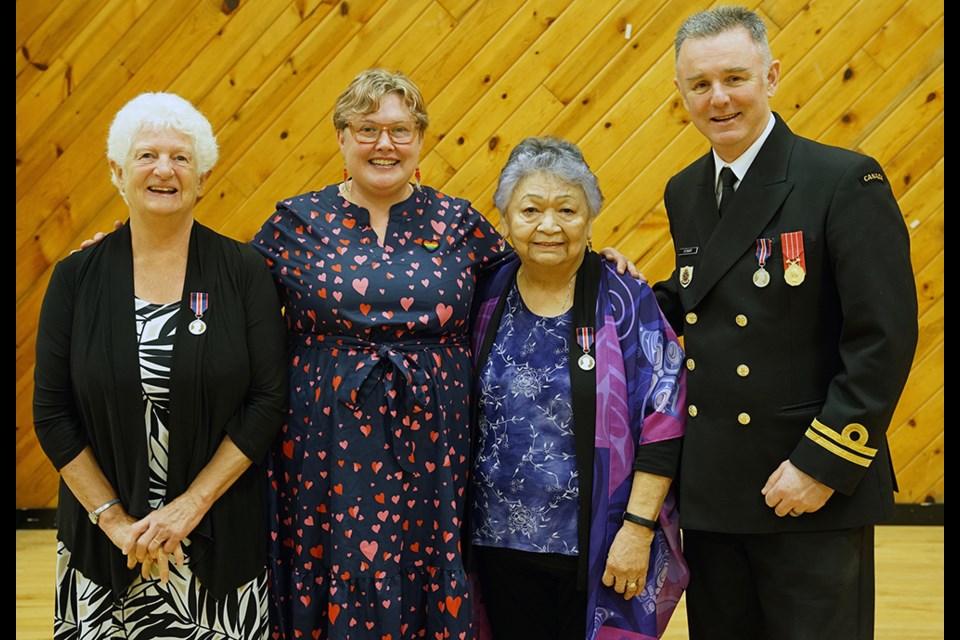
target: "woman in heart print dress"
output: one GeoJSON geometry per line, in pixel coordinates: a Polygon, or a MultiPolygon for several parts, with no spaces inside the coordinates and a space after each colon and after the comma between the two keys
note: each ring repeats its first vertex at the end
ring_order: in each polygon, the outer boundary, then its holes
{"type": "Polygon", "coordinates": [[[251,243],[266,257],[279,286],[290,333],[290,412],[268,462],[271,539],[272,623],[274,635],[281,638],[473,638],[470,595],[459,548],[469,450],[469,390],[472,373],[467,334],[477,272],[513,253],[490,223],[467,202],[419,184],[418,158],[428,120],[420,90],[404,75],[374,68],[358,75],[336,102],[334,122],[345,163],[345,181],[282,201],[251,243]]]}

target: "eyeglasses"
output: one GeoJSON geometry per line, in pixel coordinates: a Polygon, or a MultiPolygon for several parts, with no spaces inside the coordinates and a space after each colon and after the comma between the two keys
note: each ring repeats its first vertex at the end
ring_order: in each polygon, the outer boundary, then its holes
{"type": "Polygon", "coordinates": [[[390,140],[395,144],[407,144],[413,141],[418,129],[417,125],[412,122],[397,122],[385,125],[365,121],[349,124],[348,126],[359,143],[373,143],[379,140],[382,132],[386,131],[390,140]]]}

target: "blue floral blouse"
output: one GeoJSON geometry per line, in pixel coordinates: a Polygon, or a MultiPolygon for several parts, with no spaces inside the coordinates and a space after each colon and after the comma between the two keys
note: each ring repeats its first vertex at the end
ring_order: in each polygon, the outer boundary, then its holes
{"type": "Polygon", "coordinates": [[[578,478],[575,455],[568,356],[572,311],[551,319],[536,315],[525,306],[515,285],[508,295],[496,339],[480,376],[479,442],[473,482],[475,490],[473,544],[533,552],[577,555],[578,478]]]}

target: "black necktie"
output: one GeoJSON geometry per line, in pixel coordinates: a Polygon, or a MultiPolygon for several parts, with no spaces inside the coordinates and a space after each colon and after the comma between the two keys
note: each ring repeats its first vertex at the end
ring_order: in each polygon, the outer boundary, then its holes
{"type": "Polygon", "coordinates": [[[729,166],[724,166],[719,173],[722,186],[721,197],[719,207],[719,214],[721,218],[729,207],[729,204],[734,195],[734,184],[738,178],[729,166]]]}

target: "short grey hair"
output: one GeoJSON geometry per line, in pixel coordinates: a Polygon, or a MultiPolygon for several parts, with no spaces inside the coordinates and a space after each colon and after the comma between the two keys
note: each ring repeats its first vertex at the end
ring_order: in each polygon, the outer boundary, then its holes
{"type": "Polygon", "coordinates": [[[675,43],[675,62],[679,59],[681,47],[684,41],[690,38],[696,39],[715,36],[728,31],[741,28],[747,31],[760,53],[765,73],[772,63],[773,58],[768,42],[766,24],[758,14],[744,7],[736,6],[721,6],[714,9],[702,11],[689,16],[683,23],[676,34],[675,43]]]}
{"type": "Polygon", "coordinates": [[[500,175],[494,198],[494,202],[498,210],[505,214],[514,191],[519,183],[528,176],[541,173],[555,176],[569,183],[581,187],[586,197],[591,219],[597,216],[604,201],[597,178],[587,164],[580,149],[574,143],[551,136],[527,137],[514,147],[500,175]]]}
{"type": "MultiPolygon", "coordinates": [[[[124,166],[128,160],[134,138],[142,131],[175,130],[192,138],[198,175],[202,175],[214,167],[218,159],[218,145],[210,122],[193,104],[176,94],[157,92],[147,92],[137,96],[125,104],[115,116],[109,130],[107,141],[107,158],[120,166],[124,166]]],[[[115,174],[111,172],[112,181],[122,192],[122,187],[115,174]]]]}

